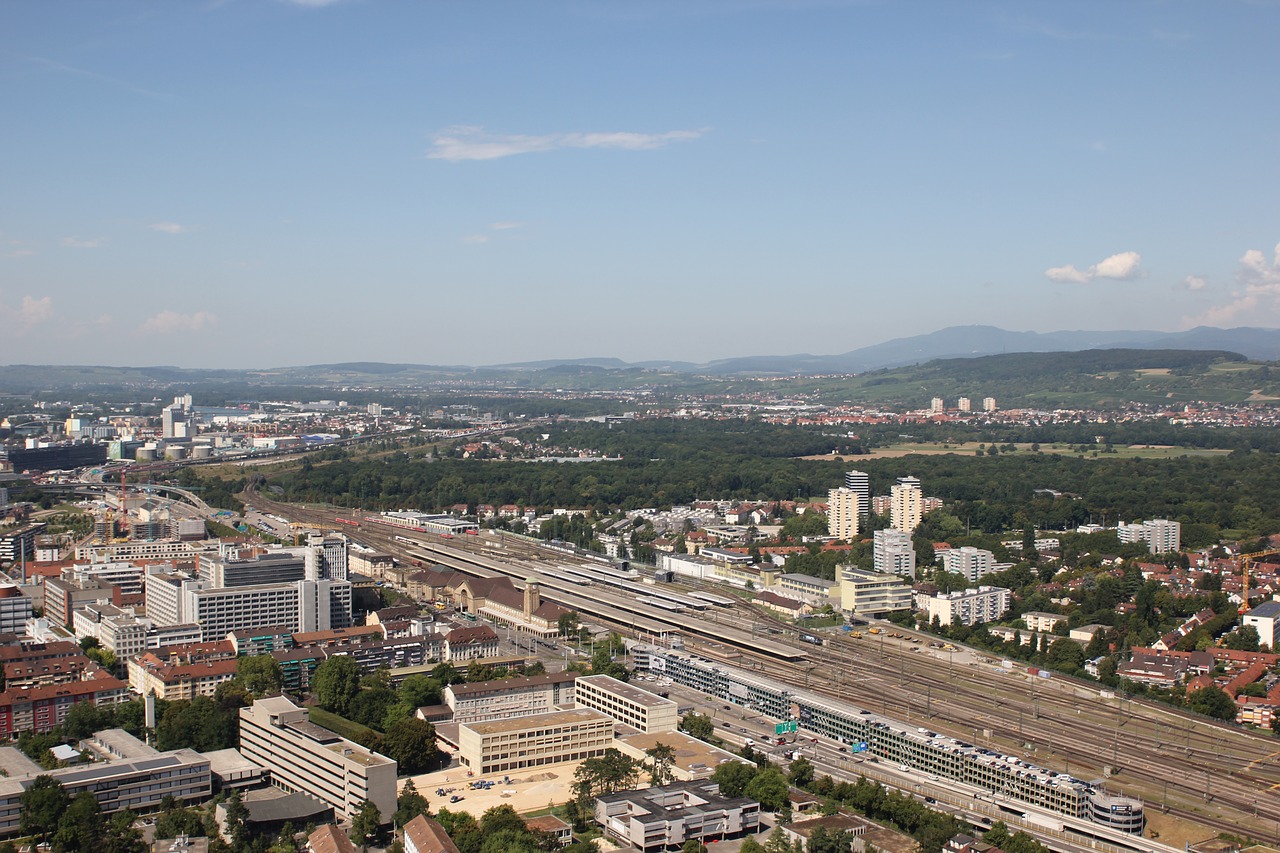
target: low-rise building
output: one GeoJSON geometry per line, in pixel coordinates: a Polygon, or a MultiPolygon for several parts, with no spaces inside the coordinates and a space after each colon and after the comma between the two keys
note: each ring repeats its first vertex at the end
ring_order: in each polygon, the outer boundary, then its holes
{"type": "Polygon", "coordinates": [[[422,815],[418,815],[404,825],[403,842],[405,853],[459,853],[458,849],[443,827],[437,821],[422,815]]]}
{"type": "Polygon", "coordinates": [[[91,702],[96,705],[120,704],[130,698],[125,683],[101,671],[97,677],[81,681],[28,688],[7,690],[0,694],[0,736],[14,737],[25,731],[45,733],[62,724],[69,709],[78,702],[91,702]]]}
{"type": "Polygon", "coordinates": [[[499,636],[487,625],[454,628],[446,634],[443,653],[445,661],[456,662],[497,656],[499,648],[499,636]]]}
{"type": "Polygon", "coordinates": [[[911,609],[912,604],[912,588],[901,576],[890,574],[880,574],[863,571],[851,566],[840,566],[839,571],[841,582],[841,608],[847,612],[860,615],[880,615],[892,612],[911,609]]]}
{"type": "Polygon", "coordinates": [[[454,722],[463,723],[523,716],[548,712],[574,706],[576,672],[564,672],[449,685],[443,691],[444,702],[452,712],[454,722]]]}
{"type": "Polygon", "coordinates": [[[579,761],[600,756],[612,745],[614,721],[606,715],[589,709],[574,709],[516,718],[462,724],[458,728],[458,759],[476,774],[503,773],[534,767],[579,761]]]}
{"type": "Polygon", "coordinates": [[[1022,619],[1028,629],[1035,632],[1052,633],[1058,624],[1067,620],[1065,615],[1039,611],[1029,611],[1022,614],[1022,619]]]}
{"type": "Polygon", "coordinates": [[[643,733],[671,732],[676,730],[679,720],[677,703],[671,700],[605,675],[579,676],[575,688],[575,702],[578,708],[588,708],[606,714],[617,722],[643,733]]]}
{"type": "Polygon", "coordinates": [[[637,791],[625,791],[598,797],[595,802],[595,819],[607,837],[645,853],[678,849],[687,841],[694,840],[705,843],[757,833],[760,826],[760,803],[746,798],[729,798],[719,795],[716,784],[708,782],[685,782],[637,791]]]}
{"type": "Polygon", "coordinates": [[[1011,590],[997,587],[982,586],[978,588],[936,595],[922,599],[930,622],[936,617],[943,626],[958,623],[970,626],[980,623],[993,622],[1009,610],[1011,599],[1011,590]]]}
{"type": "Polygon", "coordinates": [[[189,664],[174,664],[163,661],[153,654],[149,653],[128,661],[129,687],[141,696],[153,692],[156,697],[167,701],[190,700],[198,696],[213,697],[219,685],[235,677],[238,662],[236,658],[202,661],[189,664]]]}

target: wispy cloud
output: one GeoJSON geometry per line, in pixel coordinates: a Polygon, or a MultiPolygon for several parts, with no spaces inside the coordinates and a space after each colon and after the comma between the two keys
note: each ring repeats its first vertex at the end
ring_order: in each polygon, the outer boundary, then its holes
{"type": "Polygon", "coordinates": [[[1209,308],[1200,318],[1188,319],[1189,324],[1221,325],[1236,322],[1242,315],[1255,316],[1264,312],[1273,320],[1280,312],[1280,243],[1274,249],[1273,257],[1269,262],[1262,251],[1254,249],[1247,250],[1240,259],[1237,274],[1238,289],[1232,292],[1230,301],[1225,304],[1209,308]]]}
{"type": "Polygon", "coordinates": [[[1207,285],[1207,277],[1199,275],[1187,275],[1184,280],[1183,285],[1187,290],[1194,291],[1199,291],[1204,289],[1207,285]]]}
{"type": "Polygon", "coordinates": [[[1128,280],[1139,278],[1143,273],[1140,269],[1141,255],[1133,250],[1113,255],[1082,270],[1071,264],[1047,269],[1044,274],[1052,281],[1059,283],[1088,283],[1097,279],[1128,280]]]}
{"type": "Polygon", "coordinates": [[[54,316],[52,298],[48,296],[38,298],[25,294],[20,302],[16,307],[0,300],[0,325],[14,333],[21,335],[29,331],[36,326],[49,320],[54,316]]]}
{"type": "Polygon", "coordinates": [[[517,221],[499,221],[491,223],[488,227],[488,231],[493,233],[480,232],[466,235],[461,238],[464,243],[479,245],[487,244],[502,236],[502,232],[512,231],[524,228],[526,223],[517,221]]]}
{"type": "Polygon", "coordinates": [[[198,312],[187,314],[167,310],[158,313],[146,319],[140,326],[141,332],[159,334],[170,334],[183,332],[187,333],[200,331],[217,323],[217,317],[207,312],[198,312]]]}
{"type": "Polygon", "coordinates": [[[89,238],[85,239],[74,237],[65,237],[60,240],[60,245],[67,248],[90,249],[101,248],[107,244],[107,238],[101,237],[89,238]]]}
{"type": "Polygon", "coordinates": [[[191,226],[187,226],[173,222],[164,221],[151,224],[148,227],[152,230],[169,234],[178,234],[189,233],[195,229],[191,226]]]}
{"type": "Polygon", "coordinates": [[[514,221],[499,221],[491,224],[490,228],[494,230],[509,230],[523,228],[526,223],[514,221]]]}
{"type": "Polygon", "coordinates": [[[81,68],[48,58],[35,56],[19,56],[22,60],[46,69],[69,75],[77,76],[118,87],[149,98],[169,99],[174,97],[170,94],[138,86],[128,81],[90,70],[81,68]]]}
{"type": "Polygon", "coordinates": [[[489,160],[524,154],[552,151],[569,148],[580,149],[603,148],[635,151],[658,149],[676,142],[696,140],[705,134],[705,130],[677,130],[654,134],[623,132],[567,133],[540,135],[492,134],[480,127],[468,126],[454,126],[440,131],[433,140],[433,146],[426,156],[430,159],[440,159],[454,162],[476,160],[489,160]]]}

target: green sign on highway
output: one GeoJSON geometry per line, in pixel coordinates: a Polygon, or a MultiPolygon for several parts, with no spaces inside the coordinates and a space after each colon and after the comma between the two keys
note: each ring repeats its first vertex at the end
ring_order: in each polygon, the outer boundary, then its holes
{"type": "Polygon", "coordinates": [[[790,733],[795,733],[798,729],[798,725],[796,721],[791,721],[787,722],[777,723],[775,726],[775,734],[780,735],[790,733]]]}

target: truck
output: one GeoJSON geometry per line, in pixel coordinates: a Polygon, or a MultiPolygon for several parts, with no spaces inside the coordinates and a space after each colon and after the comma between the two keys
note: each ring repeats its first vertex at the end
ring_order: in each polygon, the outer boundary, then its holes
{"type": "Polygon", "coordinates": [[[881,633],[881,628],[877,627],[872,627],[868,629],[868,633],[876,635],[881,633]]]}

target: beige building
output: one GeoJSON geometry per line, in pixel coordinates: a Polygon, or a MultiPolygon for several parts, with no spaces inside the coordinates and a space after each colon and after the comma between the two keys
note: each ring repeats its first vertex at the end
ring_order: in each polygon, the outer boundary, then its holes
{"type": "Polygon", "coordinates": [[[458,727],[458,759],[473,772],[479,774],[516,771],[525,768],[579,761],[600,756],[613,745],[614,720],[598,711],[580,708],[509,719],[463,724],[458,727]]]}
{"type": "Polygon", "coordinates": [[[562,672],[450,685],[443,690],[444,701],[453,713],[453,721],[459,723],[476,722],[545,713],[574,706],[576,672],[562,672]]]}
{"type": "Polygon", "coordinates": [[[286,791],[306,793],[331,806],[344,819],[353,819],[366,799],[372,801],[384,819],[389,820],[396,810],[397,763],[309,721],[307,711],[282,696],[258,699],[253,705],[240,710],[240,750],[244,757],[270,770],[273,785],[286,791]]]}
{"type": "Polygon", "coordinates": [[[677,704],[671,700],[605,675],[579,676],[575,686],[575,700],[577,707],[595,710],[607,715],[617,722],[643,733],[671,732],[676,730],[679,722],[677,704]]]}
{"type": "Polygon", "coordinates": [[[890,509],[891,527],[909,534],[922,522],[924,501],[920,481],[914,477],[901,477],[891,489],[891,505],[890,509]]]}
{"type": "Polygon", "coordinates": [[[153,692],[157,698],[169,701],[190,700],[198,696],[213,697],[219,685],[234,678],[237,668],[237,659],[206,660],[184,665],[167,664],[152,653],[128,660],[129,687],[135,692],[143,696],[153,692]]]}
{"type": "Polygon", "coordinates": [[[851,488],[842,487],[828,490],[828,534],[844,541],[852,541],[859,533],[859,524],[861,513],[870,508],[861,508],[859,493],[851,488]]]}
{"type": "Polygon", "coordinates": [[[901,576],[862,571],[848,566],[840,566],[840,594],[841,608],[850,613],[875,615],[912,608],[912,588],[901,576]]]}

